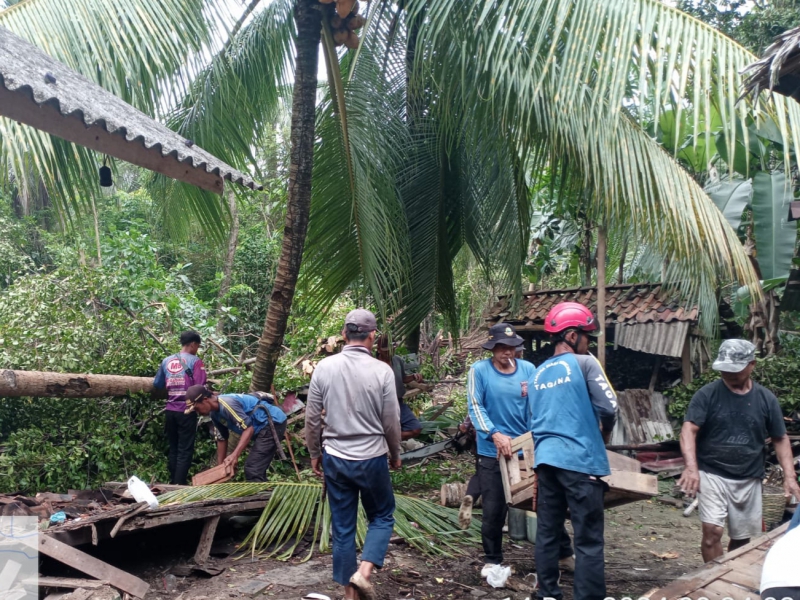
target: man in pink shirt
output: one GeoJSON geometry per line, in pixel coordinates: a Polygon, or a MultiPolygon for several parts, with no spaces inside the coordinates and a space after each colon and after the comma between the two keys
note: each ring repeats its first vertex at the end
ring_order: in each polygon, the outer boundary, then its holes
{"type": "Polygon", "coordinates": [[[180,335],[181,352],[169,356],[162,361],[154,380],[154,387],[167,390],[168,396],[166,408],[166,433],[169,444],[168,466],[170,477],[170,484],[184,485],[188,484],[188,472],[192,462],[197,426],[197,417],[196,413],[184,414],[186,407],[186,392],[192,385],[205,385],[207,377],[202,361],[196,356],[201,344],[201,336],[196,331],[185,331],[180,335]]]}

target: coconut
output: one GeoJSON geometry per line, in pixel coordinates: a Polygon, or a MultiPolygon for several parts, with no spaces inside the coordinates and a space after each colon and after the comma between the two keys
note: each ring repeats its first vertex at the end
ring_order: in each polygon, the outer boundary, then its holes
{"type": "Polygon", "coordinates": [[[335,43],[339,46],[347,44],[349,37],[350,32],[346,29],[340,29],[334,31],[333,36],[335,43]]]}
{"type": "Polygon", "coordinates": [[[322,4],[331,4],[335,2],[337,0],[320,0],[318,1],[322,4]]]}
{"type": "Polygon", "coordinates": [[[365,18],[360,15],[354,15],[347,19],[346,24],[347,28],[351,31],[357,30],[364,26],[366,22],[365,18]]]}
{"type": "Polygon", "coordinates": [[[344,43],[347,48],[353,49],[357,49],[359,46],[359,40],[358,35],[351,31],[347,31],[348,36],[344,43]]]}
{"type": "Polygon", "coordinates": [[[346,17],[352,12],[353,8],[356,3],[356,0],[337,0],[336,7],[337,14],[342,18],[346,17]]]}
{"type": "Polygon", "coordinates": [[[332,28],[332,29],[336,30],[337,29],[342,29],[344,26],[344,22],[342,18],[336,15],[334,15],[330,20],[330,24],[332,28]]]}

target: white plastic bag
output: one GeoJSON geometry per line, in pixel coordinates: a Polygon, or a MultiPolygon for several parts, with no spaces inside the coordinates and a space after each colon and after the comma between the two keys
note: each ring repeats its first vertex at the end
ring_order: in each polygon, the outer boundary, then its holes
{"type": "Polygon", "coordinates": [[[492,566],[487,575],[486,579],[488,584],[494,588],[504,588],[511,573],[511,568],[507,566],[505,567],[498,564],[492,566]]]}
{"type": "Polygon", "coordinates": [[[132,476],[128,481],[128,490],[133,497],[138,502],[146,502],[151,509],[158,508],[159,504],[158,501],[147,485],[136,476],[132,476]]]}

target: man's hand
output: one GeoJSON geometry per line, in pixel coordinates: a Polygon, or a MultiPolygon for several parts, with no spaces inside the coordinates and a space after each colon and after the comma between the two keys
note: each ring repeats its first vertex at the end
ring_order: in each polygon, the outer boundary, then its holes
{"type": "Polygon", "coordinates": [[[492,440],[498,450],[502,456],[506,457],[510,457],[512,453],[511,448],[511,438],[499,432],[497,432],[492,435],[492,440]]]}
{"type": "Polygon", "coordinates": [[[315,475],[319,477],[323,477],[322,464],[322,457],[311,458],[311,466],[313,471],[315,475]]]}
{"type": "Polygon", "coordinates": [[[796,476],[792,478],[784,478],[784,493],[787,498],[794,496],[796,500],[800,501],[800,486],[797,481],[796,476]]]}
{"type": "Polygon", "coordinates": [[[224,459],[223,463],[227,468],[235,469],[238,462],[239,455],[234,452],[229,455],[224,459]]]}
{"type": "Polygon", "coordinates": [[[419,373],[414,373],[413,376],[415,382],[420,383],[423,381],[423,376],[419,373]]]}
{"type": "Polygon", "coordinates": [[[691,469],[686,468],[678,482],[680,488],[688,497],[695,497],[700,487],[700,480],[699,471],[696,469],[691,469]]]}
{"type": "Polygon", "coordinates": [[[400,470],[402,466],[402,461],[400,458],[396,458],[398,459],[390,460],[390,468],[393,470],[400,470]]]}

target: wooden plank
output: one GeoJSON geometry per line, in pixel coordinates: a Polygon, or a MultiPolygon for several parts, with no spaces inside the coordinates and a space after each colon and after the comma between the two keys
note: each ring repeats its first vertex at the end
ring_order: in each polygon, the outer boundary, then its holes
{"type": "Polygon", "coordinates": [[[664,587],[649,593],[647,597],[656,600],[664,599],[669,600],[686,597],[691,593],[699,589],[723,575],[731,570],[727,565],[721,565],[712,563],[708,563],[700,569],[689,573],[675,580],[664,587]]]}
{"type": "Polygon", "coordinates": [[[616,452],[607,451],[607,455],[611,470],[614,470],[636,472],[641,472],[641,464],[638,460],[628,457],[616,452]]]}
{"type": "Polygon", "coordinates": [[[533,448],[533,438],[531,432],[528,432],[511,440],[511,447],[512,453],[523,449],[526,445],[533,448]]]}
{"type": "Polygon", "coordinates": [[[759,593],[761,576],[761,566],[755,565],[749,565],[747,566],[739,566],[732,569],[721,578],[724,580],[745,587],[757,593],[759,593]]]}
{"type": "Polygon", "coordinates": [[[511,504],[512,500],[512,497],[510,489],[511,485],[508,470],[508,461],[502,456],[498,458],[498,459],[503,486],[504,492],[505,500],[507,504],[511,504]]]}
{"type": "Polygon", "coordinates": [[[28,585],[38,584],[39,587],[48,587],[72,589],[84,588],[87,589],[98,589],[108,584],[110,582],[93,579],[74,578],[48,577],[40,576],[34,580],[34,579],[23,580],[23,584],[28,585]]]}
{"type": "Polygon", "coordinates": [[[693,600],[723,600],[724,596],[714,591],[705,587],[696,590],[689,594],[687,596],[693,600]]]}
{"type": "Polygon", "coordinates": [[[720,557],[714,560],[714,562],[720,563],[732,560],[755,548],[757,548],[783,535],[788,527],[788,523],[785,523],[772,531],[762,536],[756,538],[746,545],[731,552],[724,554],[720,557]]]}
{"type": "Polygon", "coordinates": [[[705,586],[705,589],[720,594],[724,599],[725,597],[738,600],[747,596],[750,596],[752,592],[748,589],[745,589],[730,582],[725,581],[721,579],[718,579],[705,586]]]}
{"type": "Polygon", "coordinates": [[[532,507],[530,501],[532,500],[534,492],[534,486],[529,487],[524,489],[517,493],[512,495],[510,504],[517,508],[524,508],[529,511],[532,507]]]}
{"type": "Polygon", "coordinates": [[[657,477],[652,475],[627,471],[612,471],[612,475],[602,478],[609,486],[612,489],[619,491],[625,491],[645,495],[654,496],[658,494],[658,481],[657,477]]]}
{"type": "Polygon", "coordinates": [[[520,468],[519,461],[514,455],[512,458],[505,461],[507,466],[508,474],[508,479],[509,485],[513,486],[521,482],[522,480],[520,468]]]}
{"type": "Polygon", "coordinates": [[[528,477],[517,483],[510,486],[510,491],[512,495],[513,495],[525,489],[534,485],[535,481],[533,477],[528,477]]]}
{"type": "Polygon", "coordinates": [[[761,565],[766,556],[766,551],[760,548],[756,548],[738,558],[738,564],[761,565]]]}
{"type": "Polygon", "coordinates": [[[199,565],[203,564],[208,560],[215,533],[220,519],[219,515],[207,518],[204,523],[201,535],[194,558],[195,563],[199,565]]]}
{"type": "Polygon", "coordinates": [[[122,527],[122,531],[129,531],[157,527],[169,524],[205,518],[232,512],[242,512],[264,508],[269,500],[265,499],[250,502],[218,506],[212,506],[191,510],[178,511],[157,516],[146,513],[130,520],[122,527]]]}
{"type": "MultiPolygon", "coordinates": [[[[138,598],[143,598],[149,589],[149,584],[139,578],[48,536],[38,536],[38,549],[40,553],[97,579],[107,581],[113,586],[138,598]]],[[[36,547],[37,541],[24,539],[20,540],[32,547],[36,547]]]]}

